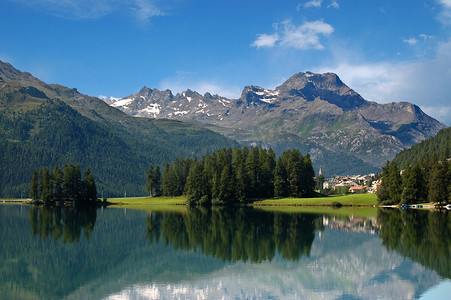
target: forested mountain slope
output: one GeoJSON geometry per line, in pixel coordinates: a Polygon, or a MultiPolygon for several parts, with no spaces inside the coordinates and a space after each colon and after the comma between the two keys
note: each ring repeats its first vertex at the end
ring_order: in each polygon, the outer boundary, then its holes
{"type": "Polygon", "coordinates": [[[145,190],[145,171],[150,163],[160,164],[178,157],[194,157],[226,147],[235,147],[237,143],[219,134],[196,125],[173,120],[160,120],[141,118],[133,118],[118,110],[109,106],[99,99],[81,94],[75,89],[71,89],[58,85],[47,84],[27,73],[20,72],[9,64],[0,61],[0,197],[27,197],[32,170],[47,167],[52,168],[56,165],[61,166],[66,163],[80,164],[83,169],[90,167],[98,185],[98,191],[105,196],[122,195],[142,195],[145,190]]]}
{"type": "Polygon", "coordinates": [[[402,151],[395,156],[394,161],[401,169],[407,166],[407,164],[414,164],[419,162],[424,159],[428,156],[436,155],[438,159],[444,158],[448,159],[451,158],[451,127],[449,127],[439,131],[435,136],[423,141],[422,142],[402,151]]]}

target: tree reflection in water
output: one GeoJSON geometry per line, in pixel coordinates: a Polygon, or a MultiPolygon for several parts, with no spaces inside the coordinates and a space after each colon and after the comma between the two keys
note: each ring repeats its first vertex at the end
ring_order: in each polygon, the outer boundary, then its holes
{"type": "Polygon", "coordinates": [[[272,213],[251,209],[242,208],[237,210],[215,209],[197,209],[191,208],[184,214],[168,212],[162,213],[154,213],[146,218],[147,230],[147,237],[150,243],[158,242],[161,238],[165,244],[170,245],[176,249],[193,250],[198,249],[203,253],[228,261],[260,262],[273,259],[277,251],[285,259],[297,260],[304,255],[308,256],[314,239],[315,221],[319,216],[310,214],[290,213],[272,213]]]}
{"type": "Polygon", "coordinates": [[[83,229],[86,239],[89,239],[89,237],[94,228],[97,215],[97,207],[47,207],[43,206],[39,207],[34,206],[29,210],[30,220],[30,224],[33,236],[38,236],[43,239],[51,238],[55,241],[61,239],[65,243],[69,243],[78,242],[83,229]]]}
{"type": "Polygon", "coordinates": [[[378,209],[377,220],[380,226],[380,237],[384,246],[388,249],[396,252],[436,271],[439,275],[447,278],[451,278],[451,245],[450,241],[451,237],[451,214],[447,211],[400,210],[396,209],[378,209]]]}

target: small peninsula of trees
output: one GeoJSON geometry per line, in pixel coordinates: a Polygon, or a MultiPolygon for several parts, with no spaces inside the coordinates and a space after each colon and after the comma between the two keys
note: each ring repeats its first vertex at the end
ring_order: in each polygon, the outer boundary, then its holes
{"type": "Polygon", "coordinates": [[[425,202],[431,202],[441,204],[445,204],[450,203],[451,197],[451,162],[444,157],[439,159],[434,155],[418,162],[412,165],[408,164],[402,173],[394,161],[388,162],[382,169],[382,181],[377,193],[379,203],[386,205],[409,204],[415,204],[425,202]]]}
{"type": "Polygon", "coordinates": [[[46,204],[51,204],[62,201],[72,202],[74,205],[95,203],[97,200],[97,190],[94,178],[89,168],[85,172],[84,178],[82,178],[82,174],[79,165],[69,164],[71,165],[64,165],[63,170],[55,166],[54,170],[52,171],[45,167],[41,168],[39,171],[33,170],[32,180],[31,180],[29,197],[35,202],[40,202],[46,204]]]}
{"type": "Polygon", "coordinates": [[[187,158],[183,160],[175,159],[172,164],[165,164],[161,178],[159,172],[159,167],[150,165],[147,175],[147,190],[151,195],[178,196],[185,194],[188,198],[188,204],[192,206],[201,205],[229,205],[244,203],[246,199],[259,198],[286,197],[310,197],[315,195],[314,190],[315,185],[314,172],[309,154],[304,156],[297,150],[287,150],[277,160],[273,150],[260,147],[253,147],[249,149],[245,148],[224,148],[214,153],[205,155],[199,160],[187,158]]]}

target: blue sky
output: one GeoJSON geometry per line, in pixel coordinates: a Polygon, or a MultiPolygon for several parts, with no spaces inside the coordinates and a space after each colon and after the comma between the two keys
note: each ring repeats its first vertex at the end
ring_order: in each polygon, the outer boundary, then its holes
{"type": "Polygon", "coordinates": [[[29,72],[44,81],[77,88],[80,92],[93,96],[124,97],[137,92],[143,86],[180,92],[189,88],[201,93],[210,92],[233,98],[239,97],[244,85],[257,85],[267,88],[275,88],[295,73],[307,71],[337,73],[344,82],[368,100],[384,103],[395,101],[408,101],[417,104],[427,113],[450,126],[451,122],[451,0],[334,0],[273,0],[87,0],[0,0],[0,59],[11,63],[18,69],[29,72]]]}

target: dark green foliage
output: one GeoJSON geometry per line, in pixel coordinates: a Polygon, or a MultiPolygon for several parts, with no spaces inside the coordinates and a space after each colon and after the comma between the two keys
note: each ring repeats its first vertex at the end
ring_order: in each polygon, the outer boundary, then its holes
{"type": "Polygon", "coordinates": [[[380,202],[386,204],[413,204],[428,201],[442,204],[449,203],[451,196],[451,175],[450,171],[451,143],[451,128],[446,128],[439,131],[436,136],[428,139],[406,150],[401,151],[391,163],[382,168],[382,183],[378,191],[378,197],[380,202]],[[400,183],[398,174],[399,170],[395,170],[395,165],[405,169],[402,178],[402,183],[400,183]]]}
{"type": "Polygon", "coordinates": [[[388,181],[388,193],[389,201],[391,201],[396,204],[400,202],[401,198],[402,186],[402,180],[401,176],[400,171],[395,163],[392,161],[389,166],[388,181]]]}
{"type": "Polygon", "coordinates": [[[186,189],[186,193],[189,195],[188,202],[189,205],[204,205],[208,204],[208,192],[206,184],[207,179],[206,178],[203,163],[195,161],[190,168],[187,180],[186,189]]]}
{"type": "Polygon", "coordinates": [[[86,171],[85,176],[84,183],[85,193],[82,197],[88,201],[96,201],[97,199],[97,190],[94,178],[90,171],[89,167],[86,171]]]}
{"type": "Polygon", "coordinates": [[[186,182],[186,176],[182,166],[184,164],[191,164],[185,161],[181,162],[177,157],[172,164],[166,164],[163,170],[162,185],[162,189],[163,195],[168,196],[180,196],[184,191],[185,186],[186,182]]]}
{"type": "Polygon", "coordinates": [[[86,169],[84,180],[81,175],[80,165],[65,165],[62,172],[58,167],[55,167],[53,172],[44,167],[40,169],[38,174],[34,169],[31,183],[30,184],[30,196],[34,202],[41,202],[45,204],[51,204],[60,201],[67,201],[71,202],[75,205],[82,204],[94,204],[97,200],[97,190],[94,178],[89,168],[86,169]]]}
{"type": "Polygon", "coordinates": [[[431,156],[411,166],[409,165],[404,171],[401,178],[399,170],[394,162],[388,163],[382,169],[382,182],[378,189],[378,201],[383,204],[414,204],[426,201],[442,204],[446,204],[450,202],[451,198],[451,175],[450,168],[451,162],[445,158],[439,159],[435,156],[431,156]]]}
{"type": "Polygon", "coordinates": [[[150,192],[150,196],[159,196],[161,193],[161,173],[159,165],[157,165],[154,170],[153,164],[150,164],[148,169],[146,173],[147,179],[146,192],[150,192]]]}
{"type": "Polygon", "coordinates": [[[412,169],[409,165],[404,171],[403,176],[403,190],[401,196],[401,204],[414,204],[419,203],[426,200],[426,193],[425,180],[420,166],[417,163],[412,169]]]}
{"type": "Polygon", "coordinates": [[[267,150],[261,147],[252,147],[251,149],[225,148],[217,152],[203,156],[199,162],[186,159],[181,162],[177,158],[172,165],[166,164],[163,173],[163,194],[167,196],[177,196],[184,192],[188,197],[188,204],[192,206],[209,204],[210,202],[215,205],[232,205],[246,202],[246,199],[257,198],[287,197],[291,196],[298,197],[314,196],[314,173],[309,154],[303,157],[298,150],[288,150],[276,163],[275,154],[271,149],[267,150]],[[190,165],[189,172],[184,172],[177,171],[181,165],[190,165]],[[295,193],[290,192],[294,189],[295,193]],[[285,166],[284,159],[287,165],[285,166]]]}
{"type": "Polygon", "coordinates": [[[65,100],[33,98],[26,94],[24,99],[15,98],[8,102],[4,99],[10,94],[5,94],[6,87],[0,93],[0,197],[17,197],[26,195],[32,170],[68,163],[78,163],[83,168],[89,166],[95,171],[94,175],[97,179],[98,187],[108,196],[123,195],[125,191],[129,195],[142,195],[145,190],[145,181],[142,176],[149,164],[162,164],[179,156],[201,155],[226,146],[236,146],[236,143],[220,135],[193,125],[176,121],[145,119],[129,117],[108,106],[100,100],[79,95],[83,100],[78,101],[60,96],[65,100]],[[17,112],[4,109],[4,106],[15,108],[17,112]]]}
{"type": "Polygon", "coordinates": [[[39,193],[38,189],[39,185],[38,180],[38,174],[35,169],[33,171],[32,179],[30,185],[30,190],[29,197],[33,200],[37,200],[38,198],[39,193]]]}
{"type": "Polygon", "coordinates": [[[314,195],[314,188],[315,184],[314,179],[314,172],[310,157],[308,154],[304,157],[297,149],[285,151],[279,158],[275,167],[274,174],[274,195],[277,197],[310,197],[314,195]]]}
{"type": "Polygon", "coordinates": [[[399,204],[401,200],[401,195],[403,188],[402,184],[402,180],[399,169],[396,164],[392,161],[391,163],[387,161],[386,165],[382,168],[383,172],[382,173],[382,182],[378,190],[378,201],[384,205],[399,204]]]}
{"type": "Polygon", "coordinates": [[[451,174],[449,170],[450,168],[451,162],[443,159],[435,163],[430,176],[429,188],[428,199],[431,202],[436,202],[440,204],[445,204],[449,202],[450,198],[451,174]]]}
{"type": "Polygon", "coordinates": [[[415,145],[408,149],[404,150],[397,154],[394,160],[400,168],[405,168],[409,164],[415,164],[427,158],[427,156],[435,155],[439,157],[451,158],[451,127],[448,127],[439,131],[435,136],[423,141],[416,145],[415,145]]]}

